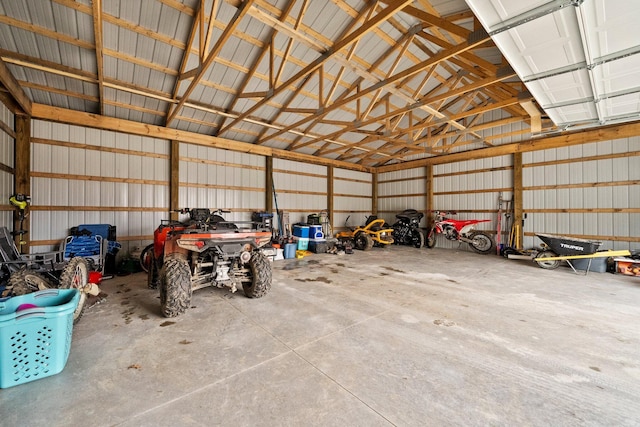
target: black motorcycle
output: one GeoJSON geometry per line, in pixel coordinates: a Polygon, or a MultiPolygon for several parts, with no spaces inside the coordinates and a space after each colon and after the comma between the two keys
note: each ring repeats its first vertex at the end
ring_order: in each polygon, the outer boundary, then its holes
{"type": "Polygon", "coordinates": [[[400,244],[413,246],[417,248],[424,246],[425,239],[424,234],[419,227],[420,220],[423,218],[424,214],[414,209],[407,209],[396,215],[398,221],[391,226],[393,230],[392,235],[396,244],[400,244]]]}

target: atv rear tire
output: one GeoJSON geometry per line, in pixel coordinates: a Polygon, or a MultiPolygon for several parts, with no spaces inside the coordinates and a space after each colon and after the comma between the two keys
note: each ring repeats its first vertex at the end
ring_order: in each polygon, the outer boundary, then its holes
{"type": "Polygon", "coordinates": [[[185,312],[190,305],[192,293],[191,280],[191,272],[187,261],[179,258],[170,258],[165,260],[164,264],[160,272],[159,281],[161,308],[162,314],[166,317],[175,317],[185,312]]]}
{"type": "Polygon", "coordinates": [[[371,236],[364,232],[360,232],[355,235],[354,240],[354,244],[356,248],[360,250],[367,251],[373,248],[374,241],[371,236]]]}
{"type": "Polygon", "coordinates": [[[25,267],[24,267],[19,270],[11,274],[11,275],[8,281],[8,287],[15,296],[19,296],[35,292],[41,290],[54,287],[49,281],[39,273],[32,271],[25,267]]]}
{"type": "Polygon", "coordinates": [[[272,279],[272,273],[271,264],[261,251],[254,251],[246,267],[249,271],[245,279],[242,283],[243,290],[245,295],[250,298],[258,298],[262,297],[268,293],[271,287],[272,279]]]}
{"type": "Polygon", "coordinates": [[[78,322],[84,313],[86,307],[87,293],[82,291],[87,284],[89,276],[89,270],[87,260],[81,257],[73,257],[63,269],[60,277],[59,288],[64,289],[78,289],[80,292],[80,296],[77,308],[76,309],[73,314],[73,322],[74,324],[78,322]]]}
{"type": "Polygon", "coordinates": [[[489,234],[485,232],[481,231],[475,231],[469,234],[469,238],[471,241],[470,245],[473,250],[478,253],[483,254],[487,254],[493,252],[495,247],[493,240],[489,234]]]}

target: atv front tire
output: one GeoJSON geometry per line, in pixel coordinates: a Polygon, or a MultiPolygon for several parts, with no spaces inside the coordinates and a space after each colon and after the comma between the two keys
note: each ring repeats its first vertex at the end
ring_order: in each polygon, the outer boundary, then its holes
{"type": "Polygon", "coordinates": [[[87,293],[83,291],[84,287],[88,284],[89,270],[87,260],[82,257],[73,257],[63,269],[60,277],[59,288],[64,289],[78,289],[80,292],[80,296],[77,308],[76,309],[73,314],[73,322],[74,324],[78,322],[84,313],[86,307],[87,293]]]}
{"type": "Polygon", "coordinates": [[[165,259],[164,264],[160,272],[159,281],[161,308],[162,314],[166,317],[175,317],[185,312],[189,308],[192,294],[191,279],[191,273],[187,260],[176,258],[165,259]]]}
{"type": "Polygon", "coordinates": [[[354,238],[354,244],[356,248],[360,250],[367,251],[373,248],[374,241],[371,236],[364,232],[358,232],[354,238]]]}
{"type": "Polygon", "coordinates": [[[39,273],[32,271],[25,267],[24,267],[10,275],[7,288],[11,289],[13,295],[18,296],[24,295],[41,290],[54,287],[49,281],[39,273]]]}
{"type": "Polygon", "coordinates": [[[268,293],[271,287],[272,279],[272,273],[271,264],[261,251],[254,251],[249,261],[245,267],[249,270],[245,280],[242,281],[242,285],[245,296],[252,298],[258,298],[262,297],[268,293]]]}
{"type": "Polygon", "coordinates": [[[144,272],[148,272],[150,267],[151,260],[153,256],[154,247],[153,243],[145,247],[141,252],[139,258],[139,264],[141,268],[144,272]]]}
{"type": "Polygon", "coordinates": [[[159,277],[157,263],[153,255],[154,254],[150,254],[148,263],[147,280],[147,285],[149,289],[156,289],[158,286],[159,277]]]}

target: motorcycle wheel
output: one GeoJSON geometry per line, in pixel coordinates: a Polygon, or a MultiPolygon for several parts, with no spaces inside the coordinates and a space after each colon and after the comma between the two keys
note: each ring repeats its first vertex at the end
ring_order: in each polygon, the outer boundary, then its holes
{"type": "Polygon", "coordinates": [[[416,248],[420,248],[424,245],[425,241],[424,234],[421,230],[417,229],[416,229],[412,231],[412,245],[416,248]]]}
{"type": "Polygon", "coordinates": [[[360,232],[355,236],[354,240],[354,244],[356,248],[360,250],[367,251],[373,248],[373,244],[374,242],[370,235],[369,235],[364,232],[360,232]]]}
{"type": "Polygon", "coordinates": [[[80,290],[80,298],[76,309],[73,314],[73,322],[74,324],[78,322],[84,313],[86,307],[87,293],[82,291],[88,282],[89,274],[88,263],[83,257],[73,257],[64,268],[60,277],[59,287],[62,289],[70,289],[74,288],[80,290]]]}
{"type": "Polygon", "coordinates": [[[164,264],[160,272],[159,281],[161,308],[162,314],[166,317],[175,317],[185,312],[189,306],[192,294],[191,279],[191,272],[188,264],[186,260],[178,258],[165,259],[164,264]]]}
{"type": "Polygon", "coordinates": [[[437,231],[435,227],[433,227],[429,232],[426,238],[425,245],[426,247],[430,249],[435,247],[436,245],[436,241],[437,231]]]}
{"type": "Polygon", "coordinates": [[[470,245],[473,250],[478,253],[483,254],[487,254],[494,251],[495,246],[493,240],[490,235],[485,232],[481,231],[475,231],[470,233],[469,237],[471,241],[470,245]]]}
{"type": "MultiPolygon", "coordinates": [[[[538,261],[534,259],[541,268],[548,269],[555,269],[559,267],[561,261],[559,260],[538,261]]],[[[536,258],[557,257],[558,255],[551,251],[544,251],[542,252],[536,256],[536,258]]]]}
{"type": "Polygon", "coordinates": [[[271,287],[272,277],[272,273],[271,266],[269,262],[262,252],[258,251],[254,251],[251,255],[250,260],[245,268],[248,268],[249,272],[246,282],[243,279],[242,285],[245,296],[249,298],[258,298],[262,297],[268,293],[271,287]]]}

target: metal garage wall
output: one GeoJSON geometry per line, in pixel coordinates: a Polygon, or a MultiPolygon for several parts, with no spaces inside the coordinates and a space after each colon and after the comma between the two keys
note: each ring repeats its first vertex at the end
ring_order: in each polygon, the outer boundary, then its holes
{"type": "Polygon", "coordinates": [[[334,218],[332,218],[333,230],[336,232],[345,229],[345,222],[349,216],[348,225],[352,227],[365,224],[366,217],[372,214],[373,209],[372,202],[372,174],[363,172],[334,168],[333,188],[334,218]]]}
{"type": "Polygon", "coordinates": [[[31,239],[34,252],[53,249],[68,233],[70,228],[82,224],[106,223],[117,226],[117,239],[123,246],[121,253],[127,253],[131,248],[149,243],[153,230],[161,220],[168,218],[169,194],[169,141],[35,120],[32,123],[32,176],[31,239]]]}
{"type": "MultiPolygon", "coordinates": [[[[316,214],[327,209],[327,178],[328,172],[326,166],[310,164],[282,159],[273,158],[273,182],[275,189],[278,209],[289,213],[290,224],[306,222],[309,214],[316,214]]],[[[275,200],[273,204],[275,211],[276,205],[275,200]]]]}
{"type": "MultiPolygon", "coordinates": [[[[463,220],[468,219],[488,219],[492,222],[478,224],[477,229],[488,231],[496,237],[498,201],[500,195],[507,200],[513,200],[513,159],[510,155],[433,166],[433,183],[434,203],[430,210],[439,210],[456,211],[455,219],[463,220]]],[[[458,243],[449,241],[439,236],[438,247],[458,247],[458,243]]],[[[508,235],[508,225],[503,221],[503,243],[508,235]]]]}
{"type": "Polygon", "coordinates": [[[0,103],[0,139],[0,205],[2,208],[0,211],[0,226],[4,226],[13,231],[13,214],[14,208],[10,205],[8,200],[13,193],[14,187],[14,176],[13,172],[14,164],[14,150],[15,146],[14,131],[15,127],[14,122],[14,115],[4,104],[0,103]]]}
{"type": "Polygon", "coordinates": [[[265,157],[189,144],[180,143],[180,180],[179,203],[180,207],[220,209],[232,211],[223,215],[224,219],[238,221],[251,221],[251,213],[257,211],[264,211],[266,203],[265,194],[265,178],[266,170],[265,157]]]}
{"type": "MultiPolygon", "coordinates": [[[[385,219],[390,225],[397,221],[395,215],[400,212],[406,209],[415,209],[426,214],[427,207],[426,188],[426,168],[423,167],[398,171],[378,174],[378,216],[385,219]]],[[[426,219],[423,218],[420,225],[426,228],[426,219]]]]}
{"type": "Polygon", "coordinates": [[[527,216],[525,223],[525,247],[539,246],[540,242],[534,233],[546,233],[567,235],[603,241],[602,249],[640,249],[640,136],[610,141],[527,153],[523,154],[524,211],[527,216]]]}

